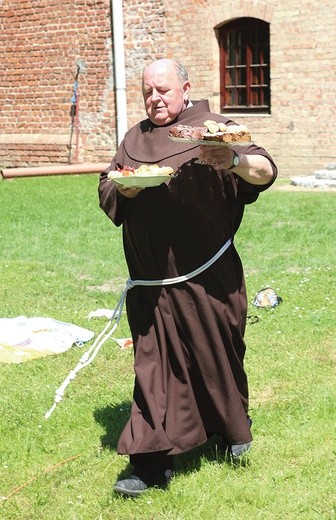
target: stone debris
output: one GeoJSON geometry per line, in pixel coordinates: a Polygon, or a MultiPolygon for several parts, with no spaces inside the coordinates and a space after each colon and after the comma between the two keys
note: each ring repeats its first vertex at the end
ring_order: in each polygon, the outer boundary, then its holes
{"type": "Polygon", "coordinates": [[[291,178],[291,185],[309,188],[317,188],[321,189],[336,188],[336,163],[329,163],[325,165],[325,169],[318,170],[317,169],[313,175],[301,177],[295,177],[291,178]]]}

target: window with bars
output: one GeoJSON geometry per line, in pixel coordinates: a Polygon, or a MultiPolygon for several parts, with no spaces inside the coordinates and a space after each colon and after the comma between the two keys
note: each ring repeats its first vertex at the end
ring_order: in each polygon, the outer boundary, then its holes
{"type": "Polygon", "coordinates": [[[270,66],[269,23],[253,18],[240,18],[223,25],[219,30],[221,109],[224,112],[261,113],[270,113],[270,66]]]}

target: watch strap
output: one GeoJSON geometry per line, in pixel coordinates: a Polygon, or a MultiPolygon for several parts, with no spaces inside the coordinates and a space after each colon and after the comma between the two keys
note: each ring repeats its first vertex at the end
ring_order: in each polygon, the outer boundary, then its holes
{"type": "Polygon", "coordinates": [[[236,167],[237,165],[238,167],[239,161],[239,156],[233,149],[233,155],[234,153],[232,163],[229,167],[228,170],[230,170],[236,167]],[[235,160],[238,159],[238,161],[235,160]]]}

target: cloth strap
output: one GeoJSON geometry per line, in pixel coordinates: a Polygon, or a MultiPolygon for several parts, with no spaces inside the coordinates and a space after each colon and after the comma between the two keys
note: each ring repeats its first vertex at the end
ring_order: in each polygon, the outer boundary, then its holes
{"type": "Polygon", "coordinates": [[[185,275],[177,277],[154,280],[133,280],[129,278],[114,310],[113,314],[105,327],[88,350],[80,359],[76,367],[69,373],[67,377],[61,385],[56,391],[53,405],[45,415],[45,419],[49,418],[58,404],[62,399],[66,388],[76,376],[78,372],[94,360],[103,344],[110,338],[115,331],[120,321],[124,304],[128,290],[136,286],[162,286],[180,283],[188,280],[198,275],[210,267],[228,249],[232,242],[230,237],[226,242],[211,259],[198,268],[185,275]]]}

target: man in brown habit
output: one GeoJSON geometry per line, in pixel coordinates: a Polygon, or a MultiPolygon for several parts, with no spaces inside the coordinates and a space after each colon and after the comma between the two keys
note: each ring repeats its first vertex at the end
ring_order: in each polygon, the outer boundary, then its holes
{"type": "Polygon", "coordinates": [[[242,219],[245,205],[256,201],[260,193],[270,187],[276,178],[277,170],[273,160],[264,149],[254,144],[235,147],[203,146],[193,143],[177,143],[168,138],[170,128],[177,124],[200,126],[207,120],[234,124],[230,119],[211,112],[207,100],[191,102],[188,75],[183,65],[170,59],[160,59],[149,64],[144,70],[142,88],[147,118],[128,131],[109,168],[101,174],[99,188],[100,206],[117,227],[122,225],[124,249],[131,280],[159,281],[191,274],[187,279],[166,285],[135,285],[127,292],[126,309],[134,346],[135,380],[131,416],[122,433],[117,448],[119,454],[129,454],[133,471],[130,478],[118,481],[114,487],[115,491],[130,496],[138,496],[151,486],[166,487],[173,472],[173,456],[204,444],[211,435],[221,435],[233,459],[248,453],[252,441],[248,411],[248,385],[244,365],[247,300],[242,265],[234,244],[234,238],[242,219]],[[143,163],[172,167],[176,173],[171,179],[157,187],[144,188],[123,188],[107,178],[108,171],[127,166],[138,167],[143,163]],[[210,266],[203,268],[219,251],[219,257],[210,266]]]}

